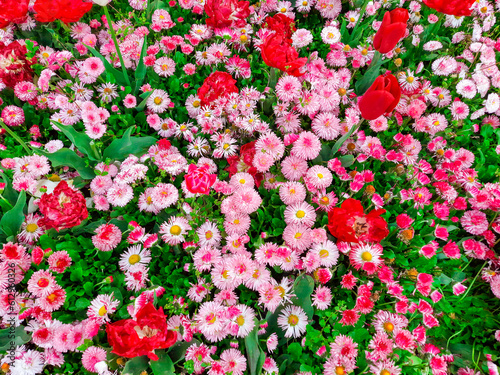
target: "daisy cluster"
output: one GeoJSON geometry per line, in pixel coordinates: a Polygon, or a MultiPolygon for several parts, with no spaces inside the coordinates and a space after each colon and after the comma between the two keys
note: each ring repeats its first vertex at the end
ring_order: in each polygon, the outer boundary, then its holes
{"type": "Polygon", "coordinates": [[[368,0],[364,1],[314,0],[248,2],[241,0],[93,0],[51,0],[0,2],[0,372],[15,375],[82,373],[103,375],[184,373],[216,375],[271,374],[499,375],[500,337],[500,236],[500,69],[499,0],[368,0]]]}

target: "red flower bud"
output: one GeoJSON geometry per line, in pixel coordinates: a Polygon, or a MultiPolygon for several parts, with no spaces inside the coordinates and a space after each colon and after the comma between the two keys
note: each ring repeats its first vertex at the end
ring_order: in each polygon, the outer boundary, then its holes
{"type": "Polygon", "coordinates": [[[382,23],[374,38],[373,45],[376,50],[384,54],[390,52],[403,37],[404,37],[409,17],[408,10],[401,8],[397,8],[391,11],[387,11],[384,15],[382,23]]]}
{"type": "Polygon", "coordinates": [[[396,78],[391,74],[389,74],[384,76],[382,75],[377,78],[371,86],[359,100],[358,102],[358,106],[361,112],[362,117],[367,120],[374,120],[386,113],[392,112],[398,104],[401,96],[401,91],[400,86],[396,78]]]}

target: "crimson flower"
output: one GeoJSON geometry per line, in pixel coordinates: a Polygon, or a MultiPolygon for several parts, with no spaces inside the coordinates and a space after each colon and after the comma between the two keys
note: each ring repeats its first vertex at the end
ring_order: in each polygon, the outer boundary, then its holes
{"type": "Polygon", "coordinates": [[[379,242],[386,237],[389,233],[388,227],[386,221],[380,216],[386,212],[384,209],[375,209],[366,214],[360,201],[350,198],[343,202],[340,208],[334,208],[329,212],[328,219],[329,222],[327,226],[331,234],[336,237],[339,241],[359,243],[360,241],[369,242],[379,242]]]}
{"type": "Polygon", "coordinates": [[[118,321],[107,325],[106,330],[108,342],[112,347],[112,353],[128,358],[133,358],[139,356],[146,355],[152,360],[158,360],[159,358],[154,352],[154,350],[167,348],[173,345],[177,340],[177,333],[173,331],[167,330],[167,324],[165,315],[161,307],[157,310],[151,302],[141,308],[134,319],[127,319],[118,321]]]}
{"type": "Polygon", "coordinates": [[[40,225],[58,230],[66,228],[70,228],[78,225],[89,216],[86,205],[86,201],[83,195],[80,191],[69,186],[66,181],[61,181],[51,194],[46,193],[41,196],[39,203],[39,210],[44,216],[40,221],[40,225]]]}

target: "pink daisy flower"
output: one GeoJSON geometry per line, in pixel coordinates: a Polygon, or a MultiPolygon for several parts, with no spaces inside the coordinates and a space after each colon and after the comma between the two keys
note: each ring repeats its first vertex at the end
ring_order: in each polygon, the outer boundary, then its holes
{"type": "Polygon", "coordinates": [[[102,251],[110,251],[117,247],[121,241],[122,235],[121,231],[116,225],[112,224],[103,224],[95,230],[96,235],[92,236],[92,242],[96,248],[102,251]]]}

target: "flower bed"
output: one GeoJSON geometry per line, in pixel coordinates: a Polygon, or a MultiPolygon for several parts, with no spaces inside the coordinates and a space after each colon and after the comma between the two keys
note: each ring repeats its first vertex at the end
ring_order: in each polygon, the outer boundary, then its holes
{"type": "Polygon", "coordinates": [[[481,0],[368,1],[313,0],[249,2],[241,0],[93,0],[0,0],[0,249],[0,372],[15,375],[54,374],[186,374],[231,375],[284,374],[465,375],[496,374],[500,345],[500,239],[500,96],[500,27],[497,22],[500,2],[481,0]]]}

